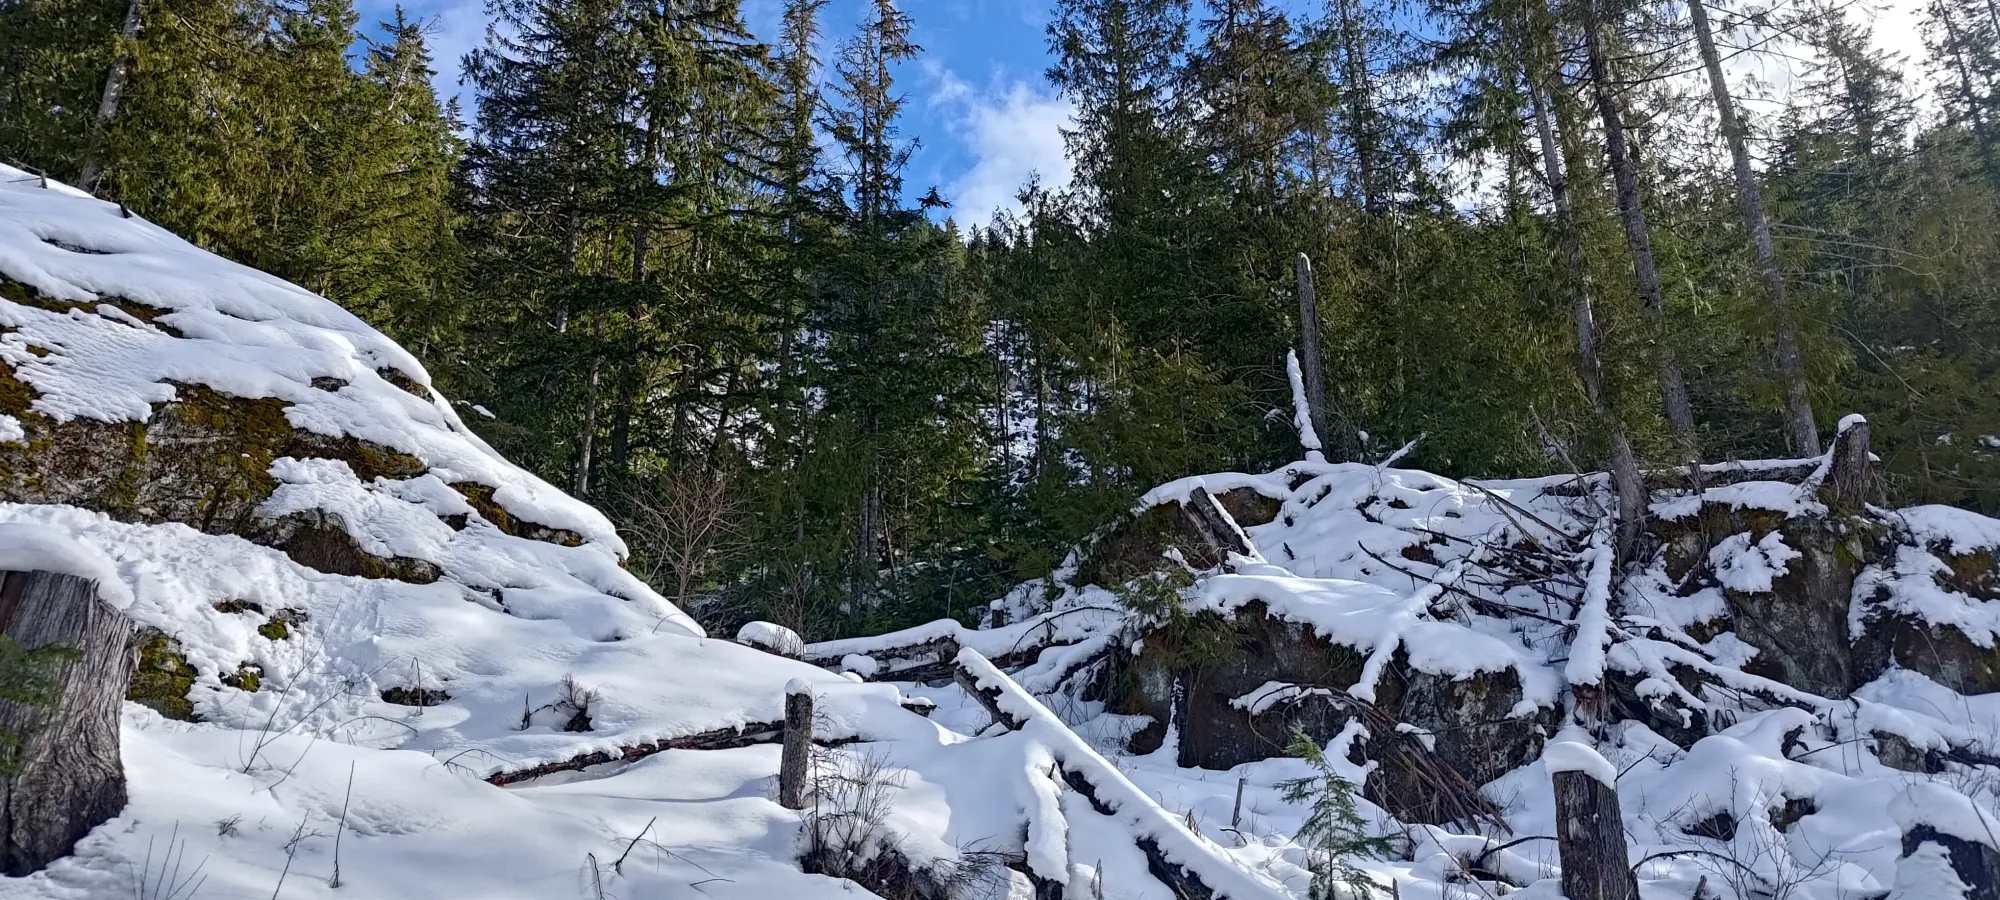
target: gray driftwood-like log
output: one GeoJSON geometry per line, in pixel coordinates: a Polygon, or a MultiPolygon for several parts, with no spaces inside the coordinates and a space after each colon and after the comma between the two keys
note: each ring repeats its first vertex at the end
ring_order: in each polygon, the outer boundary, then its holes
{"type": "Polygon", "coordinates": [[[812,750],[813,698],[809,689],[792,690],[788,688],[785,704],[785,716],[779,785],[779,802],[786,809],[798,810],[805,808],[810,757],[812,750]]]}
{"type": "Polygon", "coordinates": [[[1586,772],[1562,771],[1552,775],[1557,815],[1557,837],[1562,870],[1562,888],[1568,900],[1638,900],[1636,880],[1630,870],[1617,791],[1586,772]]]}
{"type": "Polygon", "coordinates": [[[128,799],[119,746],[119,718],[133,663],[129,642],[132,629],[124,613],[100,598],[94,582],[76,576],[46,572],[0,572],[0,633],[15,646],[6,647],[11,669],[18,665],[28,671],[6,672],[8,693],[29,696],[0,699],[0,874],[23,877],[70,853],[78,839],[122,810],[128,799]]]}

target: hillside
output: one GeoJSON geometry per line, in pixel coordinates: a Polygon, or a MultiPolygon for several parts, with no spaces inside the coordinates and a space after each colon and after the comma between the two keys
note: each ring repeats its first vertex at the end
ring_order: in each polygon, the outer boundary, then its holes
{"type": "Polygon", "coordinates": [[[1559,897],[1551,772],[1611,767],[1642,897],[1982,897],[2000,871],[2000,521],[1945,506],[1887,509],[1869,502],[1865,421],[1851,416],[1825,458],[1709,466],[1699,489],[1659,472],[1641,552],[1617,560],[1601,476],[1470,483],[1387,465],[1301,461],[1264,474],[1219,473],[1162,484],[1076,549],[1056,574],[996,599],[980,629],[952,622],[795,648],[770,627],[745,634],[799,660],[708,634],[623,566],[625,547],[603,515],[505,460],[472,433],[413,356],[326,299],[206,253],[112,204],[0,167],[0,524],[0,540],[77,548],[128,593],[139,661],[120,729],[131,804],[43,873],[0,880],[0,897],[547,897],[1304,898],[1322,864],[1283,785],[1313,773],[1287,746],[1303,731],[1358,790],[1357,816],[1392,852],[1349,862],[1399,898],[1559,897]],[[775,802],[786,694],[815,696],[813,798],[799,813],[775,802]]]}

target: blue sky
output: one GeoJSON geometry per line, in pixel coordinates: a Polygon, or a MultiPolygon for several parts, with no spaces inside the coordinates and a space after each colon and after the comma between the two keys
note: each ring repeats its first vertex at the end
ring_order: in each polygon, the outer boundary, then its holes
{"type": "MultiPolygon", "coordinates": [[[[952,212],[963,224],[985,223],[996,208],[1013,208],[1013,193],[1035,172],[1053,186],[1067,183],[1069,175],[1059,130],[1068,119],[1070,107],[1045,83],[1048,0],[903,0],[902,7],[914,20],[914,38],[925,52],[897,75],[905,99],[904,136],[920,141],[906,172],[906,186],[914,197],[934,186],[957,206],[952,212]]],[[[458,59],[483,41],[486,20],[481,0],[404,0],[410,14],[431,23],[431,45],[440,70],[437,83],[441,93],[461,96],[469,116],[473,99],[458,86],[458,59]]],[[[847,36],[865,11],[867,0],[833,0],[826,9],[823,30],[830,44],[847,36]]],[[[775,34],[783,0],[744,0],[746,22],[760,37],[775,34]]],[[[395,0],[357,0],[363,23],[392,17],[395,0]]]]}
{"type": "MultiPolygon", "coordinates": [[[[915,198],[934,186],[957,207],[950,212],[964,225],[984,225],[995,210],[1019,208],[1012,197],[1031,174],[1039,173],[1047,187],[1065,186],[1071,177],[1060,133],[1072,108],[1049,87],[1043,74],[1050,62],[1045,30],[1053,0],[899,0],[914,22],[914,38],[925,52],[898,73],[898,85],[905,97],[904,136],[920,142],[905,173],[907,194],[915,198]]],[[[405,0],[405,8],[430,24],[440,92],[461,97],[469,117],[472,99],[458,84],[458,59],[482,42],[486,25],[483,0],[405,0]]],[[[1922,0],[1863,0],[1860,7],[1872,22],[1877,44],[1912,61],[1907,72],[1913,83],[1922,78],[1925,51],[1916,27],[1922,0]]],[[[1753,76],[1771,87],[1770,96],[1781,96],[1792,79],[1794,63],[1781,53],[1732,60],[1739,77],[1753,76]]],[[[850,34],[873,0],[833,0],[824,12],[822,58],[830,56],[833,45],[850,34]]],[[[743,0],[746,23],[760,36],[775,35],[783,0],[743,0]]],[[[356,0],[364,23],[390,17],[396,0],[356,0]]],[[[1319,5],[1313,0],[1280,0],[1278,6],[1299,11],[1319,5]]],[[[1739,97],[1754,112],[1767,107],[1754,93],[1739,97]]]]}

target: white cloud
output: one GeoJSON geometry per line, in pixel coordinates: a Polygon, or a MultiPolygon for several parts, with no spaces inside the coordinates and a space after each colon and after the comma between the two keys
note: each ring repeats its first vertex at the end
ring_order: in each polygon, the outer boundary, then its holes
{"type": "Polygon", "coordinates": [[[966,226],[984,226],[996,210],[1020,211],[1015,195],[1031,176],[1039,173],[1043,186],[1054,190],[1069,185],[1073,174],[1060,130],[1073,120],[1073,104],[1059,95],[1019,80],[978,90],[940,66],[927,67],[938,85],[929,102],[943,112],[951,135],[961,144],[972,163],[965,172],[943,186],[948,199],[954,203],[953,215],[966,226]]]}

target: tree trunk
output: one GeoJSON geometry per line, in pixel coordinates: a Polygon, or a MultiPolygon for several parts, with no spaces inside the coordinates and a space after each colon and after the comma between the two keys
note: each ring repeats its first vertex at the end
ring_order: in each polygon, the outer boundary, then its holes
{"type": "Polygon", "coordinates": [[[1665,413],[1686,460],[1698,459],[1699,447],[1684,378],[1671,342],[1664,309],[1665,297],[1650,242],[1650,231],[1642,205],[1636,168],[1626,137],[1620,107],[1611,81],[1607,60],[1608,53],[1591,0],[1584,0],[1586,41],[1594,97],[1604,127],[1607,152],[1626,241],[1631,256],[1635,284],[1653,330],[1655,359],[1665,413]]]}
{"type": "Polygon", "coordinates": [[[574,475],[572,493],[579,499],[587,498],[589,493],[598,416],[598,403],[603,362],[602,346],[605,324],[605,312],[601,308],[596,314],[593,329],[594,348],[587,383],[584,414],[579,436],[579,452],[574,475]]]}
{"type": "Polygon", "coordinates": [[[105,144],[110,123],[116,114],[122,93],[129,81],[134,62],[133,45],[137,38],[141,23],[141,0],[128,0],[126,14],[120,30],[119,53],[107,73],[98,108],[93,118],[87,134],[85,154],[78,177],[78,187],[87,192],[95,190],[103,172],[105,144]]]}
{"type": "MultiPolygon", "coordinates": [[[[124,809],[127,797],[119,743],[120,712],[134,662],[128,644],[132,630],[124,614],[99,598],[95,583],[75,576],[45,572],[0,572],[0,634],[26,652],[68,650],[36,673],[48,679],[45,695],[32,702],[0,699],[0,874],[23,877],[70,853],[77,840],[124,809]]],[[[31,672],[10,673],[8,688],[43,693],[27,680],[31,672]]]]}
{"type": "Polygon", "coordinates": [[[1584,262],[1566,175],[1553,130],[1548,103],[1536,73],[1529,86],[1543,163],[1552,194],[1560,251],[1568,276],[1579,356],[1579,372],[1588,400],[1610,446],[1610,469],[1618,506],[1617,547],[1621,559],[1629,554],[1645,517],[1646,495],[1639,466],[1622,419],[1605,394],[1588,272],[1584,262]]]}
{"type": "Polygon", "coordinates": [[[1568,900],[1638,900],[1636,881],[1630,871],[1619,800],[1615,789],[1583,771],[1558,771],[1552,777],[1556,808],[1557,841],[1562,870],[1562,890],[1568,900]]]}
{"type": "Polygon", "coordinates": [[[813,709],[813,697],[808,686],[800,682],[795,682],[787,687],[781,765],[779,776],[779,803],[786,809],[803,810],[807,794],[810,756],[812,751],[813,709]]]}
{"type": "Polygon", "coordinates": [[[1325,398],[1317,303],[1309,257],[1303,251],[1297,255],[1295,270],[1301,323],[1301,371],[1308,407],[1310,423],[1323,448],[1346,455],[1343,435],[1339,449],[1329,443],[1327,406],[1325,398]]]}
{"type": "Polygon", "coordinates": [[[1801,352],[1783,278],[1777,262],[1769,223],[1761,204],[1760,190],[1747,147],[1747,136],[1730,95],[1703,0],[1687,0],[1700,53],[1708,75],[1721,129],[1730,151],[1739,202],[1769,304],[1773,312],[1776,349],[1780,371],[1787,383],[1786,416],[1793,452],[1800,457],[1818,456],[1820,448],[1801,352]]]}

